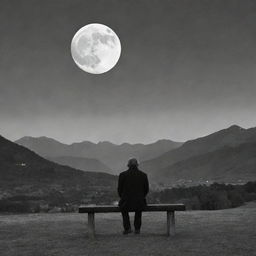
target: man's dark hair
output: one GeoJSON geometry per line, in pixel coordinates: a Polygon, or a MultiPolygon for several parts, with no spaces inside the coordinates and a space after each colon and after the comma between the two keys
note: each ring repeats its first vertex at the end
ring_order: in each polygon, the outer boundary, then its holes
{"type": "Polygon", "coordinates": [[[137,159],[136,158],[132,158],[130,159],[129,160],[127,166],[130,167],[136,166],[137,167],[139,165],[137,159]]]}

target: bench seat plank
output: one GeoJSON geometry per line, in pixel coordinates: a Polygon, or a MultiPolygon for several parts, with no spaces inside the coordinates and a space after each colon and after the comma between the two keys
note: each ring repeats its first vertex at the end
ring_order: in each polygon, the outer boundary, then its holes
{"type": "MultiPolygon", "coordinates": [[[[120,208],[118,206],[106,205],[96,205],[94,206],[89,205],[85,206],[80,206],[79,209],[79,213],[105,213],[116,212],[120,212],[120,208]]],[[[159,211],[165,211],[169,212],[178,211],[185,211],[185,205],[183,204],[148,204],[145,209],[144,211],[152,212],[159,211]]]]}

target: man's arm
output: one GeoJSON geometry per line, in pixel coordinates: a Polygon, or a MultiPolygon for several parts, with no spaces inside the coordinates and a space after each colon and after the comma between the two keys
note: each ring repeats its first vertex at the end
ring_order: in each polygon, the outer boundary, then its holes
{"type": "Polygon", "coordinates": [[[149,190],[149,183],[147,175],[145,174],[144,190],[144,196],[146,196],[148,194],[149,190]]]}
{"type": "Polygon", "coordinates": [[[119,197],[121,198],[121,197],[123,190],[123,178],[121,174],[120,173],[118,180],[118,188],[117,189],[119,197]]]}

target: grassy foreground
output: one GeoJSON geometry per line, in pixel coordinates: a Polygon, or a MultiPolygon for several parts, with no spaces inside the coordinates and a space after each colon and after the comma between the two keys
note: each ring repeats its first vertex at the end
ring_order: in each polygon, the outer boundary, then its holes
{"type": "Polygon", "coordinates": [[[51,256],[55,255],[66,256],[74,256],[78,255],[89,256],[96,256],[100,255],[109,256],[121,255],[123,256],[140,255],[138,256],[151,255],[157,256],[164,255],[181,256],[190,255],[224,255],[222,256],[233,255],[251,256],[256,255],[256,202],[252,202],[239,208],[214,211],[194,211],[180,212],[176,213],[177,235],[173,238],[165,236],[166,224],[166,213],[144,213],[142,233],[138,236],[131,234],[127,236],[121,235],[121,219],[119,214],[100,214],[96,215],[96,226],[97,236],[95,240],[88,239],[86,222],[87,218],[86,214],[69,213],[61,214],[37,214],[15,215],[0,215],[0,251],[1,256],[51,256]]]}

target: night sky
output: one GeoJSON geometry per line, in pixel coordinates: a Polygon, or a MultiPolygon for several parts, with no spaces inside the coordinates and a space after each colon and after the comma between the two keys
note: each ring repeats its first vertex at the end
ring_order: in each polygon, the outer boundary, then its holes
{"type": "Polygon", "coordinates": [[[163,138],[182,141],[199,137],[235,124],[248,128],[256,125],[256,1],[241,0],[129,0],[0,0],[0,134],[12,140],[25,136],[48,136],[67,143],[76,141],[89,140],[95,142],[107,140],[115,143],[130,142],[149,143],[163,138]],[[78,29],[89,23],[102,23],[112,28],[120,38],[123,50],[118,64],[109,72],[99,75],[88,74],[79,69],[72,60],[70,52],[70,44],[73,36],[78,29]]]}

